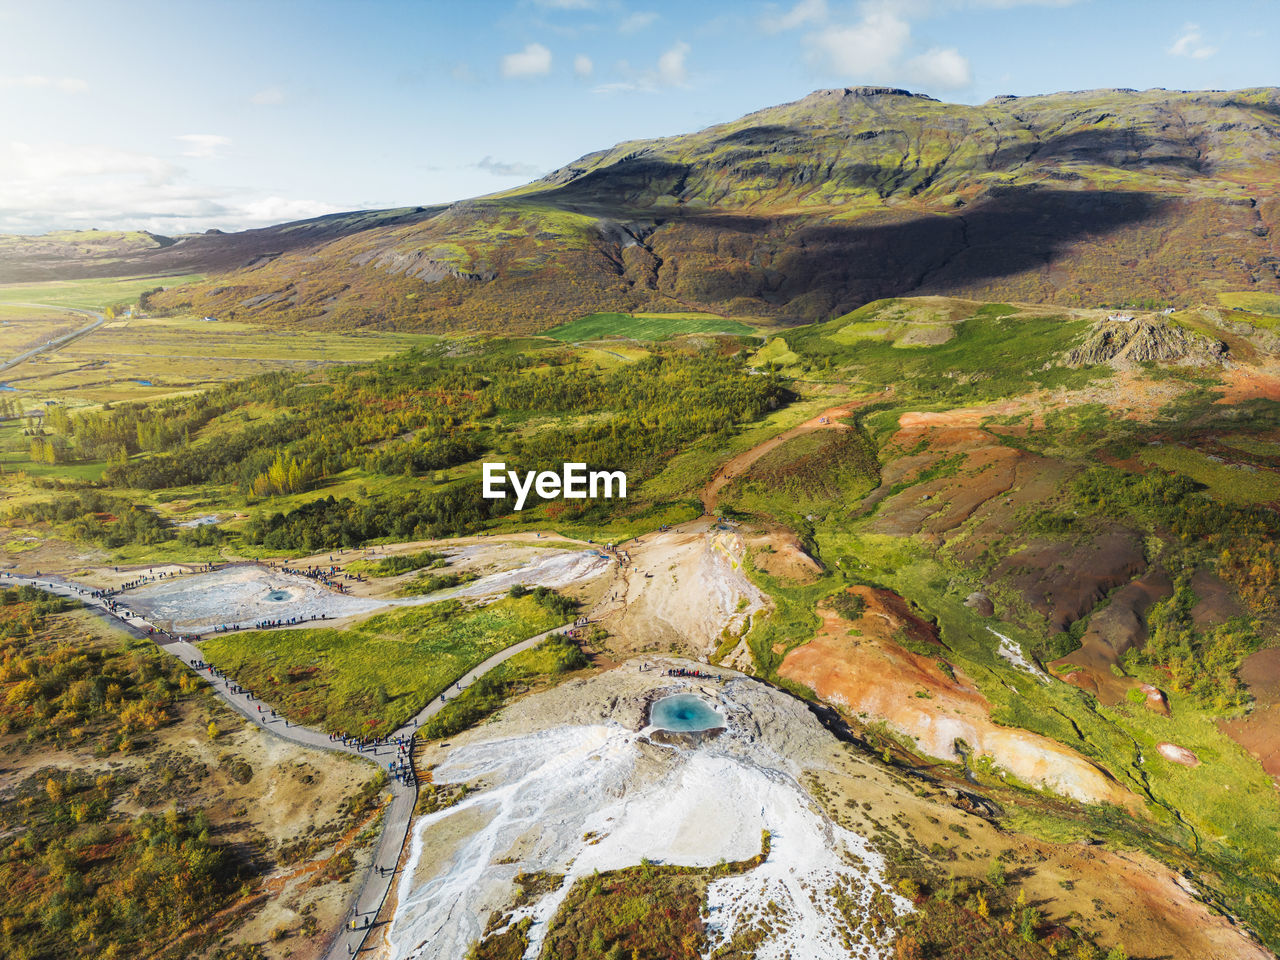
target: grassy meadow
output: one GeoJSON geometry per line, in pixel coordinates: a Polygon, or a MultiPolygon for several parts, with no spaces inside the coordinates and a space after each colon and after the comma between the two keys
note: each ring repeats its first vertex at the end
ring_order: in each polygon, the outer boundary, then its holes
{"type": "Polygon", "coordinates": [[[114,304],[134,303],[142,293],[160,287],[177,286],[202,280],[204,275],[192,274],[181,276],[123,278],[96,278],[60,281],[47,281],[0,284],[0,304],[42,304],[79,309],[98,310],[114,304]]]}
{"type": "Polygon", "coordinates": [[[591,341],[617,338],[644,341],[658,341],[681,335],[701,333],[718,333],[746,336],[756,335],[755,328],[739,321],[712,314],[700,313],[645,313],[631,314],[610,312],[592,314],[547,331],[546,336],[565,342],[591,341]]]}
{"type": "Polygon", "coordinates": [[[291,721],[351,735],[382,735],[399,727],[468,671],[494,653],[564,623],[563,616],[531,596],[504,599],[484,607],[470,607],[456,600],[382,613],[345,629],[306,629],[265,632],[245,631],[214,635],[200,645],[206,659],[228,673],[291,721]]]}

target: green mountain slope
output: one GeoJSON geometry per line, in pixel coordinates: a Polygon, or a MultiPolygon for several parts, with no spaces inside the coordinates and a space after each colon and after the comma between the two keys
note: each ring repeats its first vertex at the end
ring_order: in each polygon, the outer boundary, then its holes
{"type": "Polygon", "coordinates": [[[593,311],[697,310],[801,320],[831,317],[883,296],[932,293],[1085,305],[1134,300],[1178,302],[1209,299],[1216,290],[1280,292],[1280,89],[1226,92],[1090,91],[955,105],[884,87],[827,90],[689,135],[627,143],[587,156],[522,188],[300,244],[207,283],[164,296],[168,307],[323,325],[377,324],[426,329],[482,328],[530,332],[593,311]]]}

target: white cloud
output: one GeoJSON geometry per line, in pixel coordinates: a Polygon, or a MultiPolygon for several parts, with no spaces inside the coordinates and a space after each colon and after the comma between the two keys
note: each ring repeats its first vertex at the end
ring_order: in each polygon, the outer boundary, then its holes
{"type": "Polygon", "coordinates": [[[969,86],[973,80],[970,62],[954,48],[933,48],[917,56],[912,58],[905,64],[906,76],[910,82],[928,89],[939,90],[959,89],[969,86]]]}
{"type": "Polygon", "coordinates": [[[861,22],[852,25],[832,27],[810,35],[808,41],[821,69],[851,78],[886,83],[910,39],[911,28],[907,22],[888,9],[868,9],[861,22]]]}
{"type": "Polygon", "coordinates": [[[539,76],[551,72],[552,55],[548,48],[538,43],[530,43],[522,51],[506,55],[502,59],[501,69],[503,77],[539,76]]]}
{"type": "Polygon", "coordinates": [[[1064,7],[1073,5],[1081,0],[968,0],[970,6],[979,8],[1008,9],[1023,6],[1064,7]]]}
{"type": "Polygon", "coordinates": [[[506,177],[530,177],[542,172],[541,168],[531,164],[516,162],[505,162],[496,160],[489,155],[473,165],[477,168],[497,176],[506,177]]]}
{"type": "Polygon", "coordinates": [[[62,76],[56,77],[41,75],[28,74],[17,76],[0,76],[0,88],[53,89],[63,93],[79,93],[86,92],[89,88],[88,83],[82,79],[62,76]]]}
{"type": "Polygon", "coordinates": [[[195,232],[214,226],[226,229],[238,229],[321,215],[343,209],[326,202],[217,189],[191,182],[182,168],[163,158],[100,144],[0,142],[0,232],[30,233],[65,228],[145,229],[164,234],[195,232]]]}
{"type": "MultiPolygon", "coordinates": [[[[890,84],[937,91],[966,88],[974,81],[970,61],[954,47],[935,47],[915,53],[911,24],[906,17],[908,11],[925,12],[926,8],[903,3],[867,2],[861,8],[861,19],[849,24],[828,23],[806,36],[811,62],[821,73],[838,77],[843,82],[890,84]]],[[[976,0],[982,2],[1010,4],[1027,0],[976,0]]]]}
{"type": "Polygon", "coordinates": [[[594,65],[592,59],[588,56],[584,54],[579,54],[574,59],[573,64],[573,68],[575,75],[581,78],[589,77],[594,71],[594,65]]]}
{"type": "Polygon", "coordinates": [[[658,13],[649,11],[632,13],[619,24],[619,32],[626,34],[638,32],[653,24],[658,18],[658,13]]]}
{"type": "Polygon", "coordinates": [[[685,61],[690,49],[688,44],[681,41],[665,52],[659,57],[657,68],[657,75],[660,82],[667,86],[687,86],[687,71],[685,61]]]}
{"type": "Polygon", "coordinates": [[[784,32],[807,24],[824,22],[828,16],[827,0],[800,0],[795,6],[780,15],[763,17],[760,26],[768,33],[784,32]]]}
{"type": "Polygon", "coordinates": [[[249,98],[251,103],[255,105],[277,105],[283,103],[285,99],[285,93],[283,89],[277,86],[272,86],[264,88],[253,93],[249,98]]]}
{"type": "Polygon", "coordinates": [[[1187,23],[1167,52],[1171,55],[1187,57],[1195,59],[1203,59],[1213,56],[1217,51],[1217,47],[1205,43],[1199,24],[1187,23]]]}
{"type": "Polygon", "coordinates": [[[1010,10],[1016,6],[1073,6],[1081,0],[969,0],[968,5],[995,10],[1010,10]]]}
{"type": "Polygon", "coordinates": [[[157,157],[100,145],[45,144],[41,145],[12,141],[0,153],[0,183],[10,187],[11,182],[22,182],[34,185],[49,182],[88,180],[101,177],[125,176],[154,187],[160,187],[172,182],[180,170],[171,162],[157,157]]]}
{"type": "Polygon", "coordinates": [[[691,49],[688,43],[679,41],[661,55],[653,69],[637,71],[625,60],[617,62],[616,70],[624,79],[599,85],[592,91],[599,94],[608,94],[622,92],[655,92],[665,88],[690,86],[686,60],[691,49]]]}
{"type": "Polygon", "coordinates": [[[196,158],[206,158],[218,156],[219,148],[230,145],[231,139],[222,135],[206,134],[186,134],[174,138],[188,145],[183,154],[184,156],[196,158]]]}
{"type": "Polygon", "coordinates": [[[333,213],[342,212],[344,208],[320,201],[288,198],[276,196],[270,196],[259,199],[250,200],[241,204],[234,212],[233,216],[238,225],[243,226],[268,225],[291,221],[307,219],[333,213]]]}

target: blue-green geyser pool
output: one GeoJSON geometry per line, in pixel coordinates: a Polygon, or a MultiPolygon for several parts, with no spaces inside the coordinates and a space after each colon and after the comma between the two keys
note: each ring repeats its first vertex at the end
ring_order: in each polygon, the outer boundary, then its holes
{"type": "Polygon", "coordinates": [[[688,694],[680,694],[662,698],[652,705],[650,713],[650,723],[657,728],[675,732],[694,732],[726,726],[724,716],[701,698],[688,694]]]}

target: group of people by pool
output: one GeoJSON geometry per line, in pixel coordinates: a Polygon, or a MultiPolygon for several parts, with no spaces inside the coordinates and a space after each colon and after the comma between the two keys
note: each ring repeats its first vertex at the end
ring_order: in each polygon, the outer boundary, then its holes
{"type": "Polygon", "coordinates": [[[282,565],[276,568],[284,573],[307,578],[320,583],[340,593],[346,593],[347,587],[337,579],[341,577],[363,583],[361,576],[344,573],[335,565],[331,565],[327,569],[321,566],[311,566],[295,568],[282,565]]]}
{"type": "Polygon", "coordinates": [[[682,677],[715,680],[720,680],[724,677],[696,669],[680,668],[669,668],[664,671],[663,675],[669,677],[682,677]]]}
{"type": "Polygon", "coordinates": [[[256,621],[252,624],[247,626],[242,624],[223,624],[214,626],[213,633],[219,633],[235,632],[244,629],[262,630],[294,625],[310,621],[327,620],[328,616],[324,613],[302,617],[298,616],[287,618],[256,621]]]}

